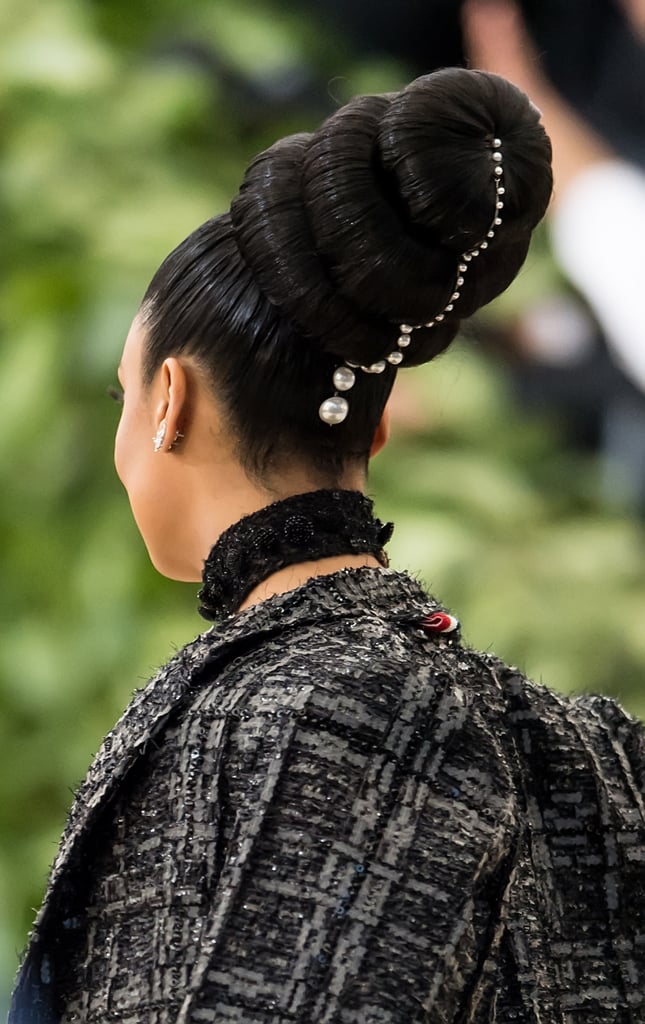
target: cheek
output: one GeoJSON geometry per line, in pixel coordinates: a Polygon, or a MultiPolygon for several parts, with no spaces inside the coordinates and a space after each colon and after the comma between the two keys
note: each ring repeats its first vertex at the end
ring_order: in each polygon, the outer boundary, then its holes
{"type": "Polygon", "coordinates": [[[130,403],[126,400],[115,435],[114,458],[116,472],[128,493],[141,484],[141,479],[149,473],[154,454],[152,440],[149,436],[151,429],[146,417],[139,404],[130,403]]]}
{"type": "Polygon", "coordinates": [[[115,437],[114,454],[114,463],[117,474],[125,488],[129,491],[129,483],[134,456],[133,446],[136,438],[136,433],[131,422],[132,418],[129,414],[125,406],[120,418],[115,437]]]}
{"type": "Polygon", "coordinates": [[[124,458],[125,454],[124,441],[124,413],[122,412],[116,431],[114,445],[114,463],[117,475],[125,486],[124,474],[125,466],[124,458]]]}
{"type": "Polygon", "coordinates": [[[157,551],[165,546],[165,541],[172,530],[173,502],[168,500],[168,489],[164,474],[168,456],[161,453],[155,453],[149,424],[139,416],[130,414],[126,405],[116,432],[114,454],[114,461],[117,474],[127,493],[134,519],[155,565],[158,561],[157,551]]]}

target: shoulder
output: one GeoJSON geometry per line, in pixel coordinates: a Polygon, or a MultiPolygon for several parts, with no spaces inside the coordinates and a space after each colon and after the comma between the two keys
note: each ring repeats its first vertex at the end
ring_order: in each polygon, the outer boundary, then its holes
{"type": "Polygon", "coordinates": [[[360,777],[367,763],[381,764],[379,771],[403,773],[402,777],[416,778],[449,795],[458,790],[475,806],[506,815],[514,798],[512,780],[500,738],[500,721],[504,713],[502,701],[484,666],[457,642],[444,637],[430,637],[417,626],[384,618],[352,616],[345,619],[320,622],[274,637],[231,661],[212,683],[198,694],[187,714],[200,718],[199,731],[206,732],[205,723],[218,717],[226,738],[227,772],[242,777],[262,764],[267,772],[277,756],[280,764],[304,764],[308,773],[321,765],[343,766],[360,777]]]}
{"type": "Polygon", "coordinates": [[[584,716],[592,730],[602,736],[604,744],[623,776],[640,796],[640,805],[643,823],[645,823],[645,723],[639,718],[629,713],[618,700],[605,695],[588,693],[577,697],[574,702],[576,712],[584,716]]]}
{"type": "Polygon", "coordinates": [[[455,828],[474,828],[482,852],[517,827],[517,795],[499,736],[499,697],[479,665],[457,642],[428,637],[422,631],[392,622],[362,622],[353,615],[349,621],[312,625],[288,637],[284,634],[232,660],[193,700],[168,740],[171,746],[166,763],[182,774],[199,768],[213,791],[235,810],[235,829],[258,815],[276,821],[284,808],[292,828],[305,807],[309,818],[336,822],[355,814],[358,828],[365,826],[365,801],[372,792],[387,821],[390,805],[426,822],[455,817],[455,828]]]}
{"type": "Polygon", "coordinates": [[[595,793],[605,823],[613,817],[618,828],[645,827],[645,727],[641,720],[627,711],[616,698],[601,694],[587,693],[566,695],[526,677],[516,668],[488,655],[480,656],[499,686],[503,696],[509,740],[517,753],[524,778],[533,792],[550,793],[553,800],[582,800],[595,793]]]}
{"type": "Polygon", "coordinates": [[[601,723],[619,738],[642,742],[644,734],[643,722],[624,708],[618,699],[605,694],[589,692],[566,694],[528,677],[517,667],[505,663],[496,656],[487,653],[473,652],[502,690],[510,715],[519,720],[527,721],[533,718],[567,719],[582,725],[597,725],[601,723]]]}
{"type": "Polygon", "coordinates": [[[465,675],[485,675],[478,663],[470,658],[458,642],[439,636],[429,637],[419,626],[420,615],[413,612],[408,618],[366,613],[311,621],[260,639],[257,644],[242,651],[213,676],[212,684],[199,695],[200,706],[205,707],[211,702],[221,703],[224,690],[232,699],[243,695],[248,708],[258,707],[272,701],[285,705],[293,704],[303,708],[323,707],[327,703],[352,701],[356,705],[380,706],[388,713],[407,700],[429,699],[430,693],[464,680],[465,675]]]}

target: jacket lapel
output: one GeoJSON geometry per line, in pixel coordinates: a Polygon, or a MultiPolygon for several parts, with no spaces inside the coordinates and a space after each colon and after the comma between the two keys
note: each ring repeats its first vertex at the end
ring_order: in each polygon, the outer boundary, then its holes
{"type": "Polygon", "coordinates": [[[13,994],[8,1024],[58,1024],[58,1017],[51,1003],[46,933],[49,921],[61,915],[61,902],[70,887],[66,880],[72,875],[84,841],[99,814],[113,795],[117,787],[184,699],[199,683],[204,674],[211,682],[227,661],[253,647],[262,639],[285,627],[255,628],[246,620],[239,625],[213,628],[184,647],[135,695],[114,727],[106,736],[75,796],[50,873],[43,901],[35,920],[13,994]]]}
{"type": "Polygon", "coordinates": [[[180,651],[133,697],[122,716],[104,739],[83,781],[77,791],[64,828],[57,854],[51,869],[43,902],[34,923],[33,931],[37,936],[47,915],[53,895],[61,878],[73,857],[77,845],[117,786],[137,760],[157,731],[161,729],[174,709],[189,690],[195,674],[207,658],[210,663],[228,645],[215,631],[202,634],[180,651]]]}
{"type": "Polygon", "coordinates": [[[61,880],[73,861],[79,845],[119,784],[187,696],[193,692],[203,677],[211,684],[228,661],[254,647],[263,640],[288,628],[290,619],[286,616],[281,620],[266,621],[259,617],[245,617],[238,623],[213,627],[182,648],[131,700],[122,716],[105,738],[76,794],[62,834],[57,855],[52,866],[42,904],[33,925],[32,940],[39,938],[61,880]]]}

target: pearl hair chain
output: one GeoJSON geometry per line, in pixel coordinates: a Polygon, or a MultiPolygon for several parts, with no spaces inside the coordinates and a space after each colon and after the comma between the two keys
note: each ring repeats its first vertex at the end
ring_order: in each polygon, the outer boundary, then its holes
{"type": "Polygon", "coordinates": [[[349,411],[349,402],[340,392],[347,392],[354,386],[356,379],[355,371],[359,369],[366,373],[382,373],[386,368],[388,363],[396,368],[404,360],[404,351],[410,344],[412,332],[422,327],[431,328],[445,320],[445,314],[453,311],[454,305],[460,297],[465,278],[473,259],[479,255],[482,250],[486,250],[502,222],[501,212],[504,208],[503,161],[501,150],[502,140],[494,137],[492,157],[494,164],[495,200],[495,213],[485,236],[475,247],[462,253],[459,260],[458,273],[450,300],[432,320],[424,324],[412,325],[405,323],[399,324],[399,335],[396,348],[383,359],[370,365],[362,365],[347,360],[334,371],[333,383],[336,390],[334,395],[324,400],[319,407],[319,418],[329,426],[339,424],[345,420],[349,411]]]}

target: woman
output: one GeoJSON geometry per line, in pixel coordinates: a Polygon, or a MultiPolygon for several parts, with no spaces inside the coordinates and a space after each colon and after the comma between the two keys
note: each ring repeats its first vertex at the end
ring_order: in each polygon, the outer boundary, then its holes
{"type": "Polygon", "coordinates": [[[400,93],[354,99],[314,133],[285,138],[252,162],[230,212],[201,226],[166,259],[152,280],[125,345],[119,372],[125,403],[116,441],[116,465],[155,567],[172,579],[201,580],[201,612],[216,625],[180,651],[134,699],[107,738],[75,799],[15,991],[10,1022],[330,1022],[633,1022],[645,1020],[644,755],[642,726],[610,698],[560,696],[460,643],[458,624],[406,574],[389,571],[383,547],[390,535],[363,494],[368,460],[387,440],[386,402],[399,366],[422,364],[448,347],[462,319],[503,290],[517,273],[551,194],[550,144],[527,97],[498,76],[451,68],[419,79],[400,93]]]}

